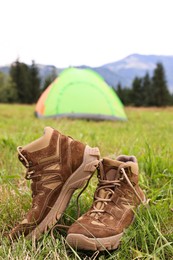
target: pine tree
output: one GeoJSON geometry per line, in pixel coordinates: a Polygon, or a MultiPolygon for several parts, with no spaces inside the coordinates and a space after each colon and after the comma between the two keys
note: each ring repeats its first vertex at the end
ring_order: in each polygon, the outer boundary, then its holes
{"type": "Polygon", "coordinates": [[[124,105],[130,105],[132,104],[131,99],[132,95],[132,91],[131,89],[126,87],[122,88],[121,83],[118,83],[117,88],[117,90],[115,91],[118,96],[124,105]]]}
{"type": "Polygon", "coordinates": [[[17,91],[18,101],[20,103],[31,103],[29,102],[31,98],[30,87],[29,69],[29,68],[26,64],[18,62],[20,61],[18,60],[16,60],[11,66],[10,71],[10,75],[12,79],[13,82],[15,83],[17,91]]]}
{"type": "Polygon", "coordinates": [[[122,89],[123,101],[124,105],[133,105],[132,91],[133,90],[127,87],[125,87],[122,89]]]}
{"type": "Polygon", "coordinates": [[[39,72],[37,66],[36,66],[34,61],[32,61],[32,64],[30,68],[29,69],[29,76],[30,80],[29,85],[30,93],[28,102],[31,103],[32,103],[36,102],[40,94],[40,86],[41,80],[39,76],[39,72]]]}
{"type": "Polygon", "coordinates": [[[121,84],[122,83],[118,83],[117,88],[117,90],[115,91],[120,99],[121,99],[121,100],[124,104],[123,99],[123,90],[121,84]]]}
{"type": "Polygon", "coordinates": [[[166,81],[164,69],[162,64],[161,63],[157,63],[156,70],[155,68],[152,80],[152,88],[154,100],[154,105],[159,106],[165,106],[169,103],[170,97],[170,95],[167,87],[167,83],[166,81]]]}
{"type": "Polygon", "coordinates": [[[153,97],[152,88],[151,79],[147,71],[145,75],[142,79],[142,95],[143,99],[142,104],[144,106],[151,106],[153,102],[153,97]]]}
{"type": "Polygon", "coordinates": [[[142,79],[138,77],[135,77],[135,78],[132,83],[132,104],[135,106],[141,106],[143,104],[143,100],[142,85],[142,79]]]}
{"type": "Polygon", "coordinates": [[[17,101],[17,93],[15,84],[13,83],[10,76],[8,75],[6,75],[0,72],[0,102],[5,103],[12,103],[17,101]]]}

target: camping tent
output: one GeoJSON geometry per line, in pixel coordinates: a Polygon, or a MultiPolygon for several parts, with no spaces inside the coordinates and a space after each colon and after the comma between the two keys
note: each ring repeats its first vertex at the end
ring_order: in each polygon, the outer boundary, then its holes
{"type": "Polygon", "coordinates": [[[35,113],[37,117],[59,117],[82,118],[98,120],[126,120],[126,115],[122,104],[120,100],[114,91],[106,83],[101,76],[92,70],[86,69],[68,68],[63,71],[42,94],[39,99],[36,105],[35,113]]]}

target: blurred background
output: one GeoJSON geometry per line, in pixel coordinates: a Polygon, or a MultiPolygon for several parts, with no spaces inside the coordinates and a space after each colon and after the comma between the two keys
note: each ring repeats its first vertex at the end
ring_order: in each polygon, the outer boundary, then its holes
{"type": "Polygon", "coordinates": [[[173,21],[171,0],[144,0],[139,1],[137,0],[108,0],[93,0],[84,1],[76,0],[72,1],[68,0],[52,0],[48,1],[44,0],[28,0],[24,1],[20,0],[7,0],[1,2],[1,13],[0,20],[1,28],[0,51],[0,103],[35,103],[41,94],[63,70],[69,67],[90,68],[98,73],[117,94],[124,105],[145,106],[164,106],[173,104],[173,75],[172,71],[173,65],[173,53],[172,49],[173,43],[172,27],[173,21]]]}

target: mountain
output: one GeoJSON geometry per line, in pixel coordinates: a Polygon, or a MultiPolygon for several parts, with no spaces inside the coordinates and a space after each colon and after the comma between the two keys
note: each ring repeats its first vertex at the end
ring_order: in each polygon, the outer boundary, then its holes
{"type": "MultiPolygon", "coordinates": [[[[118,83],[121,83],[122,87],[131,87],[132,82],[136,76],[143,77],[147,71],[151,77],[158,61],[163,64],[168,87],[170,92],[173,93],[173,56],[167,56],[149,55],[133,54],[128,56],[121,60],[111,63],[109,63],[99,67],[79,66],[77,68],[90,68],[100,74],[110,86],[117,87],[118,83]]],[[[57,68],[51,65],[43,65],[37,64],[42,82],[44,82],[45,78],[53,72],[56,72],[58,75],[64,68],[57,68]]],[[[5,73],[9,73],[9,66],[0,67],[0,71],[5,73]]]]}
{"type": "Polygon", "coordinates": [[[37,64],[38,72],[39,70],[39,75],[41,79],[41,85],[43,85],[46,78],[50,75],[55,74],[53,75],[58,75],[62,70],[62,69],[57,68],[53,65],[45,65],[37,64]]]}
{"type": "Polygon", "coordinates": [[[119,61],[111,63],[106,64],[100,67],[94,68],[92,68],[103,76],[106,82],[112,86],[116,87],[119,82],[120,82],[122,86],[126,86],[130,87],[134,78],[137,76],[142,77],[148,72],[151,77],[152,75],[157,63],[159,62],[163,64],[165,70],[165,74],[167,82],[168,87],[171,92],[173,92],[173,56],[167,56],[147,55],[133,54],[119,61]]]}

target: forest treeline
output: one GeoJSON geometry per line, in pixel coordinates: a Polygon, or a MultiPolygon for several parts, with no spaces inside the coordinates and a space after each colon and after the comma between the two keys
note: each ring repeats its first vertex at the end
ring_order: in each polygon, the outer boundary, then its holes
{"type": "MultiPolygon", "coordinates": [[[[18,103],[31,104],[36,102],[41,94],[47,87],[57,76],[54,70],[52,72],[43,82],[39,75],[39,71],[34,61],[33,60],[30,66],[18,60],[11,64],[10,70],[8,75],[0,72],[0,103],[18,103]]],[[[117,87],[114,90],[120,98],[124,105],[141,106],[164,106],[173,105],[173,94],[170,93],[168,88],[163,65],[158,62],[152,76],[147,73],[144,77],[135,77],[132,83],[132,86],[123,86],[119,83],[117,87]]]]}
{"type": "Polygon", "coordinates": [[[127,87],[122,87],[120,83],[118,85],[116,89],[114,89],[116,93],[117,93],[124,105],[141,106],[159,106],[157,107],[173,105],[173,94],[170,93],[167,84],[164,67],[161,63],[157,63],[154,71],[152,76],[150,78],[150,76],[147,71],[144,77],[135,77],[132,83],[132,84],[131,88],[127,87]]]}
{"type": "Polygon", "coordinates": [[[42,82],[42,80],[39,74],[39,71],[34,61],[33,60],[30,66],[17,60],[10,66],[10,70],[8,75],[1,72],[0,73],[0,102],[3,103],[12,103],[31,104],[36,103],[36,102],[41,94],[47,87],[57,76],[54,70],[53,69],[51,74],[46,78],[44,82],[42,82]]]}

